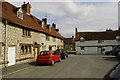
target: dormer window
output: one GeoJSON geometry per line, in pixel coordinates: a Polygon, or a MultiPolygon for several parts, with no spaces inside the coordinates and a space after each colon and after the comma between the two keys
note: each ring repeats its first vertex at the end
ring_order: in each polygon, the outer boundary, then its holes
{"type": "Polygon", "coordinates": [[[18,18],[23,20],[23,12],[21,8],[17,11],[17,16],[18,18]]]}

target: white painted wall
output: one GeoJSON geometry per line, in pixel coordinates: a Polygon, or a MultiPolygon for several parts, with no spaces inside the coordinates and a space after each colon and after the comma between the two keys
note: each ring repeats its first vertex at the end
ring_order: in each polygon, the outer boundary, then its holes
{"type": "Polygon", "coordinates": [[[94,40],[92,41],[87,41],[83,42],[77,41],[75,43],[76,46],[97,46],[100,45],[98,46],[107,45],[118,45],[118,42],[115,40],[105,40],[101,43],[98,43],[98,40],[94,40]]]}
{"type": "Polygon", "coordinates": [[[103,46],[105,47],[101,47],[105,49],[105,51],[101,53],[103,53],[106,51],[112,50],[112,45],[115,46],[116,45],[117,47],[118,43],[116,40],[105,40],[101,43],[98,43],[98,40],[92,40],[94,41],[89,41],[81,42],[79,41],[75,42],[76,50],[79,55],[80,53],[83,54],[96,54],[94,53],[100,54],[101,52],[101,49],[97,47],[99,46],[103,46]],[[81,50],[81,48],[79,47],[84,46],[85,48],[85,50],[81,50]]]}

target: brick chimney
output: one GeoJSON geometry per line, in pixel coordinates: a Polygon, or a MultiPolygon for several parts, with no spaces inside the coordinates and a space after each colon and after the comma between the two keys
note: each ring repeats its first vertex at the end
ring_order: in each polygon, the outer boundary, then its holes
{"type": "Polygon", "coordinates": [[[30,10],[31,6],[28,1],[28,3],[23,2],[22,9],[28,14],[30,14],[30,10]]]}
{"type": "Polygon", "coordinates": [[[50,24],[47,24],[47,28],[50,29],[50,24]]]}
{"type": "Polygon", "coordinates": [[[77,28],[75,28],[75,32],[77,32],[77,28]]]}
{"type": "Polygon", "coordinates": [[[53,26],[56,30],[56,24],[54,23],[52,23],[52,28],[53,26]]]}
{"type": "Polygon", "coordinates": [[[46,26],[47,24],[47,18],[43,18],[42,20],[45,24],[46,26]]]}
{"type": "Polygon", "coordinates": [[[74,34],[75,38],[76,40],[77,38],[77,31],[78,33],[77,28],[75,28],[75,36],[74,34]]]}

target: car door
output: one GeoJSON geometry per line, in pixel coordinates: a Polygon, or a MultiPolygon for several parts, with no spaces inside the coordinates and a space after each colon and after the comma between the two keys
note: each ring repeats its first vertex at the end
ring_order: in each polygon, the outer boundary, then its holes
{"type": "Polygon", "coordinates": [[[52,55],[51,56],[53,60],[54,58],[54,62],[56,62],[56,58],[57,60],[55,51],[51,51],[52,55]]]}
{"type": "Polygon", "coordinates": [[[60,54],[58,52],[54,51],[54,55],[53,53],[55,62],[57,62],[60,58],[60,54]]]}
{"type": "Polygon", "coordinates": [[[60,53],[59,52],[55,52],[56,60],[57,61],[59,61],[60,57],[60,53]]]}

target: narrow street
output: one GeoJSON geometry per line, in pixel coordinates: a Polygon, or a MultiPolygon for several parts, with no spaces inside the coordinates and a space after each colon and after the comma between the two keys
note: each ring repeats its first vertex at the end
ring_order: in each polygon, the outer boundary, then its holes
{"type": "Polygon", "coordinates": [[[69,55],[69,58],[65,60],[60,61],[62,62],[55,63],[55,65],[51,66],[35,66],[35,64],[33,63],[29,63],[28,65],[29,67],[25,69],[14,73],[9,75],[3,76],[3,78],[103,78],[104,74],[115,65],[118,61],[115,57],[102,55],[69,55]]]}

